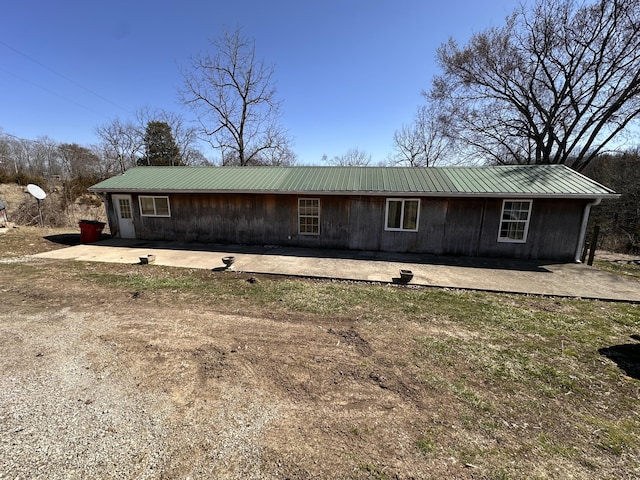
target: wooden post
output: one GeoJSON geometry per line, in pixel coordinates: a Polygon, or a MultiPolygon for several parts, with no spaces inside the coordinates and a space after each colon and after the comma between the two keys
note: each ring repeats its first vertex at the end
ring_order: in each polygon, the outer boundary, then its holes
{"type": "Polygon", "coordinates": [[[587,263],[589,266],[593,265],[593,262],[595,254],[596,247],[600,229],[599,225],[595,225],[591,242],[588,261],[587,263]]]}
{"type": "Polygon", "coordinates": [[[41,228],[45,227],[44,226],[42,212],[40,203],[40,199],[37,199],[37,203],[39,216],[39,223],[41,228]]]}
{"type": "Polygon", "coordinates": [[[584,263],[586,259],[589,247],[589,244],[585,239],[580,260],[581,263],[584,263]]]}

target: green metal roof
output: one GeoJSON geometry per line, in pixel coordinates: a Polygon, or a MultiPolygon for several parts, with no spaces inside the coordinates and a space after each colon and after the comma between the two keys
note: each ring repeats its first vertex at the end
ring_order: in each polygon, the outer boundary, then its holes
{"type": "Polygon", "coordinates": [[[346,194],[369,195],[462,196],[557,197],[587,198],[617,196],[612,190],[562,165],[517,165],[519,166],[414,168],[406,167],[314,167],[310,166],[290,167],[137,167],[92,186],[90,190],[94,192],[179,193],[258,193],[339,195],[346,194]]]}

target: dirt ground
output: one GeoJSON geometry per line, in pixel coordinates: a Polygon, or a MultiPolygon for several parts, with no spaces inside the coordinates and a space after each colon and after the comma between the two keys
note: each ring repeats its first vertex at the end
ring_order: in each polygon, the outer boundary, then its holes
{"type": "MultiPolygon", "coordinates": [[[[501,478],[499,455],[495,464],[476,465],[459,455],[461,443],[498,453],[501,438],[468,437],[460,405],[423,382],[424,372],[411,360],[415,346],[412,339],[434,337],[466,341],[475,334],[454,323],[405,321],[398,317],[375,322],[352,318],[272,312],[267,309],[244,311],[229,302],[203,302],[197,293],[169,288],[142,291],[89,281],[96,272],[128,278],[143,266],[82,264],[67,268],[63,262],[30,260],[23,254],[53,247],[38,236],[22,250],[2,251],[0,275],[0,370],[0,478],[93,478],[350,479],[501,478]],[[434,446],[424,440],[430,432],[448,432],[447,442],[434,446]]],[[[591,478],[587,465],[582,471],[569,461],[538,465],[534,452],[523,452],[518,461],[539,478],[567,478],[567,467],[573,478],[591,478]]],[[[237,282],[264,280],[239,276],[237,282]]],[[[614,471],[616,467],[605,458],[601,462],[614,471]]]]}
{"type": "MultiPolygon", "coordinates": [[[[88,194],[76,199],[74,203],[66,204],[65,210],[61,209],[63,190],[62,184],[54,182],[52,186],[45,186],[44,189],[47,196],[40,204],[45,224],[50,225],[65,226],[75,228],[80,220],[87,219],[106,221],[106,215],[104,207],[94,195],[88,194]],[[95,202],[88,202],[89,198],[95,202]]],[[[22,225],[30,224],[35,226],[39,224],[37,205],[37,201],[28,191],[26,187],[15,184],[0,184],[0,197],[7,207],[5,213],[9,226],[20,225],[22,220],[22,225]]],[[[4,216],[0,214],[0,228],[4,226],[5,220],[4,216]]]]}
{"type": "Polygon", "coordinates": [[[237,314],[223,314],[192,299],[174,298],[171,293],[150,295],[120,290],[96,289],[66,281],[63,274],[1,287],[3,310],[0,321],[3,379],[2,391],[18,391],[36,420],[11,414],[12,402],[2,415],[4,441],[21,440],[8,451],[16,464],[4,466],[5,478],[27,478],[40,471],[48,478],[72,478],[74,470],[79,478],[373,478],[366,469],[374,468],[389,472],[389,478],[424,478],[422,472],[463,473],[464,465],[432,465],[416,451],[413,439],[418,437],[426,413],[435,410],[439,400],[424,398],[408,364],[401,372],[393,357],[403,346],[392,333],[383,342],[365,340],[358,319],[258,318],[237,314]],[[78,437],[78,429],[94,430],[89,439],[78,437]],[[72,410],[72,420],[64,420],[59,411],[72,410]],[[98,457],[87,465],[87,456],[98,457]]]}

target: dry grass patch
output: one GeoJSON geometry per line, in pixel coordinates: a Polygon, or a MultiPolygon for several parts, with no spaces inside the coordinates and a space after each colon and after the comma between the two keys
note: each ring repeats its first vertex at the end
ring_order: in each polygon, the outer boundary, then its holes
{"type": "MultiPolygon", "coordinates": [[[[1,370],[17,375],[37,359],[24,332],[37,325],[40,338],[58,338],[61,328],[81,332],[62,351],[86,359],[90,374],[113,381],[123,398],[160,398],[163,415],[153,419],[171,442],[156,443],[156,475],[166,478],[213,475],[219,478],[342,478],[351,479],[466,478],[564,478],[569,471],[575,479],[640,477],[640,378],[632,370],[640,344],[630,336],[640,334],[638,305],[340,282],[303,280],[154,266],[42,261],[33,263],[0,263],[4,306],[15,315],[0,318],[0,348],[13,353],[0,361],[1,370]]],[[[17,257],[48,244],[26,235],[24,248],[10,247],[17,257]]],[[[11,442],[0,443],[0,458],[11,458],[11,442]]],[[[13,417],[5,419],[5,434],[13,437],[13,417]]],[[[88,384],[82,398],[99,399],[88,384]]],[[[6,476],[18,477],[23,471],[11,469],[6,476]]]]}

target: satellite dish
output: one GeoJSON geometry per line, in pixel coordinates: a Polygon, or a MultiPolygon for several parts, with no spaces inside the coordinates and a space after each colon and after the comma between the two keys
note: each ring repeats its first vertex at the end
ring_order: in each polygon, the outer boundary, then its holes
{"type": "Polygon", "coordinates": [[[38,185],[32,184],[28,184],[27,187],[28,192],[38,200],[42,200],[46,198],[46,194],[38,185]]]}
{"type": "Polygon", "coordinates": [[[30,194],[36,198],[38,207],[39,218],[41,227],[44,227],[44,225],[40,203],[40,201],[46,198],[46,193],[38,186],[34,184],[28,184],[27,189],[30,194]]]}

